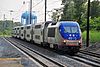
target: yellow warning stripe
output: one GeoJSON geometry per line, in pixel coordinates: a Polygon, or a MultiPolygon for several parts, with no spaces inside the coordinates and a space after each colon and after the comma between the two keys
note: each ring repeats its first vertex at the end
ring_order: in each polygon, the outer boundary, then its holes
{"type": "Polygon", "coordinates": [[[0,61],[5,60],[11,61],[12,60],[20,60],[22,58],[0,58],[0,61]]]}

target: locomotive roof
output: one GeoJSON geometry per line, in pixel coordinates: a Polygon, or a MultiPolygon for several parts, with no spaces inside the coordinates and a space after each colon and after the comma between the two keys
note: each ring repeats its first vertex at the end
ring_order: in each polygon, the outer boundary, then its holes
{"type": "Polygon", "coordinates": [[[61,22],[54,23],[50,23],[48,27],[58,27],[60,25],[67,26],[65,25],[70,26],[79,26],[79,24],[75,21],[59,21],[61,22]]]}
{"type": "Polygon", "coordinates": [[[66,24],[65,23],[68,25],[78,25],[78,23],[74,21],[61,21],[60,23],[64,24],[62,23],[66,24]]]}

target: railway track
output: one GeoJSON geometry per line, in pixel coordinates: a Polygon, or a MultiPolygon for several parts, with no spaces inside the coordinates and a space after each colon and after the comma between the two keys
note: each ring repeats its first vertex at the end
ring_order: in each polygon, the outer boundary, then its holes
{"type": "Polygon", "coordinates": [[[48,57],[30,48],[18,42],[12,41],[10,39],[6,38],[3,38],[7,41],[8,41],[22,51],[28,55],[36,61],[41,65],[44,67],[66,67],[66,66],[48,57]]]}
{"type": "Polygon", "coordinates": [[[74,57],[73,58],[75,59],[88,64],[96,67],[100,67],[100,54],[95,53],[88,51],[82,50],[74,57]]]}
{"type": "Polygon", "coordinates": [[[100,67],[100,55],[92,52],[81,50],[79,53],[74,56],[70,57],[69,55],[69,57],[79,61],[82,62],[83,62],[89,65],[96,67],[100,67]]]}
{"type": "Polygon", "coordinates": [[[65,56],[78,61],[86,64],[90,66],[96,67],[100,67],[100,61],[92,60],[92,57],[91,59],[78,55],[73,56],[67,55],[65,56]]]}
{"type": "MultiPolygon", "coordinates": [[[[96,60],[90,59],[86,57],[81,56],[81,55],[78,54],[74,56],[66,55],[68,56],[64,56],[75,60],[81,62],[90,66],[96,67],[100,67],[100,62],[96,60]]],[[[51,60],[50,58],[50,62],[51,62],[57,65],[57,66],[58,67],[64,67],[66,66],[62,64],[57,62],[57,64],[56,63],[53,59],[51,60]],[[52,62],[53,61],[55,62],[52,62]]],[[[29,47],[17,42],[15,43],[19,44],[33,52],[35,51],[29,47]]],[[[43,63],[42,66],[46,66],[46,65],[44,65],[48,63],[43,63]]],[[[39,52],[40,56],[45,56],[44,57],[46,56],[42,55],[41,55],[39,52]]],[[[38,53],[37,51],[34,52],[38,53]]],[[[51,65],[50,63],[47,64],[51,65]]],[[[47,56],[46,59],[48,59],[47,56]]],[[[87,55],[89,54],[84,54],[87,55]]],[[[40,61],[39,63],[41,63],[40,61]]],[[[10,40],[10,39],[9,38],[9,40],[10,40]]],[[[14,40],[14,42],[15,42],[15,41],[14,40]]],[[[37,59],[37,61],[38,61],[38,60],[37,59]]],[[[48,66],[49,65],[47,65],[47,66],[48,66]]]]}
{"type": "Polygon", "coordinates": [[[100,54],[94,53],[89,51],[81,50],[80,53],[86,54],[92,56],[99,58],[100,58],[100,54]]]}

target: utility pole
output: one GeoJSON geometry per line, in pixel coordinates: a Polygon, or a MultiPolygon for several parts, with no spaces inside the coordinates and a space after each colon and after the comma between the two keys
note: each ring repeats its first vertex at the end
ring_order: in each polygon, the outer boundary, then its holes
{"type": "Polygon", "coordinates": [[[10,9],[10,13],[12,24],[12,29],[13,27],[13,20],[12,13],[15,11],[11,10],[10,9]]]}
{"type": "Polygon", "coordinates": [[[30,21],[30,25],[32,23],[31,19],[32,15],[32,0],[30,0],[30,19],[29,17],[30,21]]]}
{"type": "Polygon", "coordinates": [[[90,10],[90,0],[88,0],[88,6],[87,11],[88,9],[87,14],[87,34],[86,43],[86,47],[90,46],[89,45],[89,22],[90,10]]]}
{"type": "Polygon", "coordinates": [[[47,4],[47,0],[45,0],[45,23],[46,21],[46,16],[47,4]]]}
{"type": "Polygon", "coordinates": [[[5,13],[3,16],[4,21],[3,24],[3,29],[2,27],[3,33],[3,38],[4,36],[5,32],[4,34],[5,24],[5,13]]]}
{"type": "Polygon", "coordinates": [[[11,20],[13,21],[12,18],[12,13],[15,11],[11,10],[10,11],[11,20]]]}

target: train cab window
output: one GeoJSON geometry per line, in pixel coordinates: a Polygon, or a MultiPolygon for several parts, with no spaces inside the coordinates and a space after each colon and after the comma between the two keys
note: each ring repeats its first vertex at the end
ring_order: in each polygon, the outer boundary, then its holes
{"type": "Polygon", "coordinates": [[[48,28],[48,37],[55,37],[55,28],[48,28]]]}
{"type": "Polygon", "coordinates": [[[32,27],[28,26],[27,25],[27,29],[30,29],[32,27]]]}
{"type": "Polygon", "coordinates": [[[41,25],[37,25],[36,24],[35,29],[41,28],[41,25]]]}

